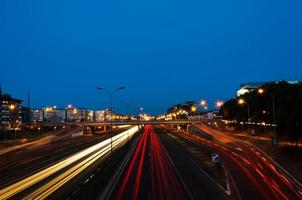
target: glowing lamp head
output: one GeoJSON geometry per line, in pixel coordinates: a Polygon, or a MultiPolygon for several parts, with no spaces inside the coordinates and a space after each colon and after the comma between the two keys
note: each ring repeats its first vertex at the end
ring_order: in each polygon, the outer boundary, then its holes
{"type": "Polygon", "coordinates": [[[239,99],[238,102],[241,106],[242,105],[245,103],[244,99],[239,99]]]}
{"type": "Polygon", "coordinates": [[[12,105],[9,105],[9,110],[15,110],[16,106],[14,104],[10,104],[12,105]]]}
{"type": "Polygon", "coordinates": [[[260,88],[256,91],[260,94],[263,94],[264,93],[264,89],[260,88]]]}
{"type": "Polygon", "coordinates": [[[216,103],[216,107],[219,108],[223,106],[223,102],[221,101],[217,101],[216,103]]]}
{"type": "Polygon", "coordinates": [[[205,100],[201,100],[200,104],[201,106],[205,106],[206,105],[206,101],[205,100]]]}
{"type": "Polygon", "coordinates": [[[197,110],[196,106],[192,106],[191,109],[192,112],[196,112],[197,110]]]}

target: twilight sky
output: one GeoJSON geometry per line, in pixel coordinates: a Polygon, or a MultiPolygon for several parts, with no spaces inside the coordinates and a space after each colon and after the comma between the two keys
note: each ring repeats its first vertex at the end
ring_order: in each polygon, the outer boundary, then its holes
{"type": "Polygon", "coordinates": [[[153,114],[163,113],[169,105],[191,100],[207,99],[211,107],[216,99],[225,100],[234,96],[241,82],[253,81],[290,80],[302,80],[302,0],[215,0],[211,1],[197,0],[123,0],[80,0],[0,0],[0,82],[4,91],[25,100],[27,91],[31,92],[31,107],[40,107],[48,105],[63,107],[70,103],[77,107],[97,109],[108,107],[108,99],[106,94],[96,90],[96,86],[112,89],[124,85],[126,89],[116,94],[114,103],[117,111],[125,112],[125,106],[120,101],[136,101],[133,110],[142,105],[146,112],[153,114]]]}

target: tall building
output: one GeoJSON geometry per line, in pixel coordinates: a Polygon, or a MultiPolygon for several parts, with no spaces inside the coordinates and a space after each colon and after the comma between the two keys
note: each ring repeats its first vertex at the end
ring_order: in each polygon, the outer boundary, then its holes
{"type": "Polygon", "coordinates": [[[0,128],[3,129],[8,129],[17,128],[21,125],[22,121],[22,113],[21,100],[11,97],[11,95],[7,94],[3,94],[0,85],[0,128]]]}

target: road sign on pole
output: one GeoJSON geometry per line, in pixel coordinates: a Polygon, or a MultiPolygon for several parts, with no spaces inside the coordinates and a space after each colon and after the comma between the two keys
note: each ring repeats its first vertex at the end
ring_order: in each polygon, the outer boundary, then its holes
{"type": "Polygon", "coordinates": [[[216,164],[220,163],[220,158],[219,154],[215,153],[212,153],[211,155],[211,159],[212,163],[216,164]]]}

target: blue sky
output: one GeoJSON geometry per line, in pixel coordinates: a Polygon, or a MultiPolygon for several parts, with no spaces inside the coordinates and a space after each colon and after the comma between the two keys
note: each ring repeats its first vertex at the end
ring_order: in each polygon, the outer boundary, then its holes
{"type": "Polygon", "coordinates": [[[70,102],[76,106],[96,109],[108,107],[108,99],[106,94],[96,90],[96,86],[113,89],[122,85],[127,89],[116,94],[114,103],[117,111],[125,112],[125,106],[120,104],[120,100],[137,102],[133,109],[143,106],[148,113],[156,114],[164,112],[169,105],[190,100],[207,99],[211,106],[216,99],[225,100],[234,96],[241,82],[252,81],[265,81],[285,79],[302,79],[302,2],[298,0],[260,0],[230,1],[216,0],[212,1],[192,0],[183,1],[175,0],[164,0],[140,1],[136,0],[88,1],[71,0],[61,1],[56,0],[28,1],[1,0],[0,7],[0,81],[4,91],[25,100],[27,91],[31,91],[32,107],[38,107],[49,105],[55,105],[63,107],[70,102]]]}

